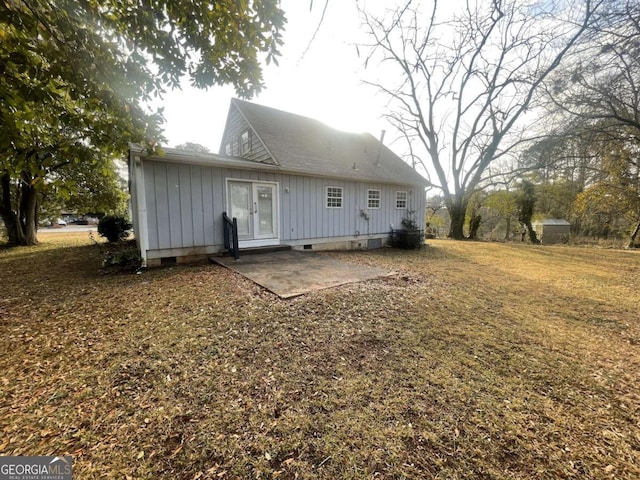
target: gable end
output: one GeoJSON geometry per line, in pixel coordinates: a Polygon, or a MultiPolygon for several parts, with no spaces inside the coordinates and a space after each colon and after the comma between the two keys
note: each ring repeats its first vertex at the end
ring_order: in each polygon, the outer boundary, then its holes
{"type": "Polygon", "coordinates": [[[262,163],[271,164],[277,164],[271,153],[242,113],[235,102],[232,100],[229,110],[220,148],[219,153],[223,155],[242,158],[262,163]]]}

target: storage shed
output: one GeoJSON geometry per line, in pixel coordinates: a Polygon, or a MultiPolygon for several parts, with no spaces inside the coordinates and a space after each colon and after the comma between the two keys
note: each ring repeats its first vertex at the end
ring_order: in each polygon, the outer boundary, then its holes
{"type": "Polygon", "coordinates": [[[532,224],[538,238],[542,244],[546,244],[567,243],[570,235],[570,224],[567,220],[561,219],[546,219],[544,220],[537,221],[532,224]]]}
{"type": "Polygon", "coordinates": [[[181,262],[226,250],[223,214],[236,219],[239,249],[269,246],[286,246],[303,249],[357,249],[376,248],[388,243],[391,230],[400,228],[403,218],[410,217],[424,230],[426,180],[372,135],[338,131],[316,120],[244,101],[232,99],[219,154],[205,154],[169,149],[162,155],[148,155],[141,146],[131,145],[129,167],[134,229],[144,267],[158,265],[166,257],[181,262]]]}

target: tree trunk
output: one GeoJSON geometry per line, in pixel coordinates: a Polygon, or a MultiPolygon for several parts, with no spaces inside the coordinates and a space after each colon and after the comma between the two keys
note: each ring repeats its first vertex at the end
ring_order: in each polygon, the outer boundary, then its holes
{"type": "Polygon", "coordinates": [[[511,216],[507,216],[509,217],[506,217],[506,226],[505,241],[508,241],[510,237],[511,227],[511,216]]]}
{"type": "Polygon", "coordinates": [[[471,240],[477,240],[477,233],[479,228],[481,224],[481,215],[475,214],[477,213],[472,213],[471,217],[469,221],[469,234],[468,238],[471,240]]]}
{"type": "Polygon", "coordinates": [[[36,235],[37,231],[36,226],[37,191],[33,186],[33,178],[29,172],[25,171],[22,174],[20,206],[20,218],[24,235],[24,245],[30,246],[38,244],[36,235]]]}
{"type": "Polygon", "coordinates": [[[8,173],[4,173],[0,178],[1,193],[0,212],[3,218],[7,232],[9,244],[15,246],[19,245],[26,246],[37,245],[36,219],[37,199],[37,192],[31,183],[31,176],[27,173],[23,173],[22,178],[23,183],[17,190],[19,197],[15,202],[19,208],[15,211],[12,207],[11,194],[11,180],[8,173]]]}
{"type": "Polygon", "coordinates": [[[0,204],[0,215],[2,216],[7,232],[9,245],[19,245],[24,241],[24,237],[18,217],[16,213],[12,208],[11,197],[11,180],[8,173],[4,173],[0,178],[1,199],[0,204]]]}
{"type": "Polygon", "coordinates": [[[7,233],[8,237],[8,242],[10,246],[24,245],[24,236],[20,225],[14,212],[10,210],[7,212],[3,211],[2,215],[7,233]]]}
{"type": "Polygon", "coordinates": [[[637,236],[640,232],[640,221],[638,221],[635,228],[630,237],[630,240],[628,245],[627,248],[635,248],[635,244],[637,236]]]}
{"type": "Polygon", "coordinates": [[[461,240],[465,239],[464,232],[464,224],[467,207],[467,202],[460,200],[456,200],[454,201],[448,202],[447,206],[451,222],[450,229],[448,236],[449,237],[456,240],[461,240]]]}
{"type": "Polygon", "coordinates": [[[36,220],[37,216],[36,212],[37,206],[37,191],[29,184],[29,188],[23,191],[24,207],[23,213],[24,219],[23,229],[24,233],[24,245],[32,246],[38,244],[37,235],[36,220]]]}
{"type": "Polygon", "coordinates": [[[540,244],[540,242],[537,238],[537,235],[535,231],[532,226],[531,222],[527,222],[525,225],[528,233],[529,239],[532,244],[540,244]]]}

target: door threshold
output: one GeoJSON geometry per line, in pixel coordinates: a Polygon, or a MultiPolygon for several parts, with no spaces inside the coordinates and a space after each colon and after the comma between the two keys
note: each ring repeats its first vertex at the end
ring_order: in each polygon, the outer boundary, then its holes
{"type": "Polygon", "coordinates": [[[280,245],[280,240],[277,238],[270,239],[246,240],[239,240],[238,245],[240,249],[247,248],[261,247],[272,246],[276,246],[280,245]]]}
{"type": "Polygon", "coordinates": [[[282,251],[289,251],[292,249],[290,245],[274,245],[270,246],[248,247],[243,248],[239,248],[240,255],[246,255],[266,253],[270,253],[282,251]]]}

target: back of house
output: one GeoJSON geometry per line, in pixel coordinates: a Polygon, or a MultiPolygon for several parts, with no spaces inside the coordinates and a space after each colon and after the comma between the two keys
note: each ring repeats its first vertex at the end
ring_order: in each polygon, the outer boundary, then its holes
{"type": "Polygon", "coordinates": [[[147,154],[141,146],[131,145],[129,162],[134,227],[144,265],[159,265],[165,258],[188,261],[225,251],[223,212],[237,220],[239,247],[243,248],[282,245],[303,249],[358,249],[379,247],[387,243],[391,230],[401,228],[402,219],[412,219],[420,229],[424,229],[426,180],[372,135],[341,132],[313,119],[239,100],[232,99],[219,154],[207,154],[168,149],[162,154],[147,154]]]}

